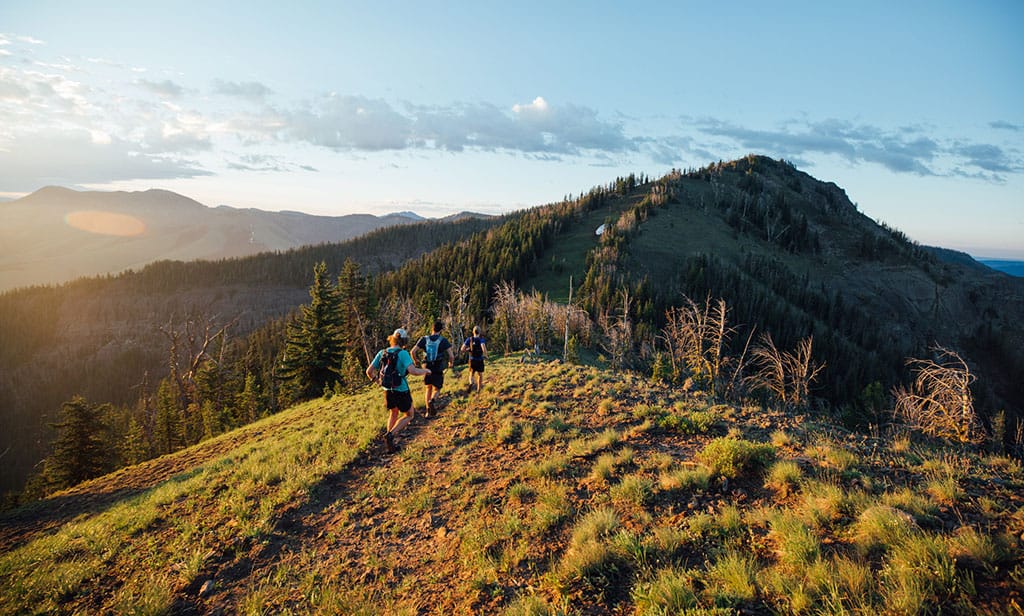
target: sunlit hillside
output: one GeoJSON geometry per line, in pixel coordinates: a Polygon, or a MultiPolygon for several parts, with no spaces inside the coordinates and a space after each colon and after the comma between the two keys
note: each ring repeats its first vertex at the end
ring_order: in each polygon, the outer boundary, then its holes
{"type": "MultiPolygon", "coordinates": [[[[713,406],[680,390],[638,376],[516,355],[488,363],[484,393],[467,394],[464,373],[448,375],[444,408],[432,419],[417,418],[394,456],[383,455],[379,437],[385,414],[378,390],[314,400],[190,448],[102,477],[0,517],[0,613],[682,614],[795,613],[1020,613],[1024,602],[1024,472],[1019,461],[979,448],[943,446],[896,428],[867,436],[850,433],[818,416],[755,407],[713,406]]],[[[413,397],[422,406],[421,384],[413,397]]]]}

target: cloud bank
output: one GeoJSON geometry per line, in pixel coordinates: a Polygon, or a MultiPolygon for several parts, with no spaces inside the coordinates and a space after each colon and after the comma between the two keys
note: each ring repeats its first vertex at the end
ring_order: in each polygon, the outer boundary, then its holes
{"type": "Polygon", "coordinates": [[[274,146],[297,144],[352,155],[406,151],[451,153],[494,152],[546,161],[590,164],[687,166],[754,152],[806,163],[822,155],[836,155],[854,164],[876,164],[896,174],[967,177],[996,183],[1024,171],[1024,156],[1013,143],[1024,127],[1005,120],[991,120],[986,127],[1006,137],[1009,143],[989,143],[965,138],[942,136],[927,127],[886,128],[839,119],[787,120],[772,128],[746,126],[720,118],[679,118],[671,128],[644,132],[636,119],[609,119],[591,106],[569,102],[552,102],[539,95],[526,102],[455,102],[445,105],[422,105],[408,101],[396,102],[355,94],[325,93],[306,101],[286,100],[262,82],[219,78],[204,88],[181,82],[188,79],[139,78],[146,69],[95,58],[44,60],[36,56],[42,43],[32,38],[0,35],[0,191],[22,191],[53,183],[99,183],[131,179],[188,178],[224,170],[271,172],[313,168],[302,160],[290,161],[274,152],[274,146]]]}
{"type": "Polygon", "coordinates": [[[69,131],[56,133],[36,134],[16,139],[0,151],[0,189],[15,192],[28,192],[47,185],[74,186],[123,180],[187,178],[213,174],[194,163],[177,157],[159,156],[140,152],[135,144],[116,139],[97,141],[88,131],[69,131]]]}

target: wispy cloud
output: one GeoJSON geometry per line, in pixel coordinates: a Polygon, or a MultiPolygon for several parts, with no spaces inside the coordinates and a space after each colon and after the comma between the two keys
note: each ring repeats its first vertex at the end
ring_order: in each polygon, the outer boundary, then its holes
{"type": "Polygon", "coordinates": [[[706,119],[697,123],[696,129],[705,135],[728,138],[749,151],[770,154],[792,159],[808,158],[816,154],[838,155],[855,164],[868,163],[879,164],[893,172],[925,176],[940,175],[964,175],[999,182],[1005,179],[1001,174],[1024,172],[1024,164],[1018,154],[992,144],[943,139],[926,135],[924,127],[906,126],[893,131],[874,126],[833,119],[815,122],[789,121],[779,130],[752,129],[713,119],[706,119]]]}
{"type": "Polygon", "coordinates": [[[143,79],[136,80],[136,85],[164,99],[176,99],[181,97],[185,91],[184,87],[170,80],[164,80],[159,82],[143,79]]]}
{"type": "MultiPolygon", "coordinates": [[[[941,135],[934,127],[918,124],[887,128],[840,119],[787,120],[769,128],[749,126],[717,118],[683,119],[671,131],[664,131],[664,118],[610,117],[589,106],[537,96],[531,100],[495,102],[458,102],[425,106],[412,101],[397,102],[350,93],[325,93],[305,101],[287,100],[258,80],[215,79],[204,92],[234,100],[214,100],[181,76],[165,79],[141,79],[138,68],[105,58],[41,58],[37,39],[0,34],[0,102],[0,150],[5,150],[1,181],[22,183],[9,169],[19,167],[27,178],[67,177],[78,182],[98,182],[135,177],[189,177],[211,172],[188,159],[204,152],[206,161],[221,159],[228,169],[259,172],[314,168],[269,154],[276,145],[298,144],[353,155],[394,151],[465,153],[499,152],[538,161],[610,166],[632,161],[678,167],[755,151],[808,165],[822,155],[839,156],[853,164],[878,164],[895,173],[921,175],[953,175],[1000,182],[1008,175],[1024,172],[1021,150],[1005,143],[989,143],[941,135]],[[657,131],[639,128],[645,121],[659,124],[657,131]],[[104,79],[87,81],[90,75],[104,70],[104,79]],[[72,154],[93,159],[75,164],[72,154]],[[25,156],[40,158],[30,165],[25,156]],[[80,171],[65,172],[61,164],[80,171]]],[[[1024,126],[999,119],[988,124],[1009,139],[1024,126]]]]}
{"type": "Polygon", "coordinates": [[[384,100],[356,96],[332,94],[308,105],[282,113],[280,117],[283,126],[279,133],[283,139],[301,141],[339,151],[350,150],[370,151],[399,150],[409,147],[412,136],[412,120],[396,111],[384,100]]]}
{"type": "Polygon", "coordinates": [[[66,186],[134,179],[164,179],[211,175],[193,162],[176,157],[156,156],[139,152],[135,145],[115,138],[104,139],[85,131],[63,131],[38,134],[16,139],[0,151],[0,185],[4,190],[25,192],[53,184],[66,186]]]}
{"type": "Polygon", "coordinates": [[[227,165],[230,169],[243,171],[264,172],[289,172],[300,170],[315,172],[319,170],[311,166],[294,164],[285,160],[279,156],[260,154],[244,154],[232,160],[228,160],[227,165]]]}
{"type": "Polygon", "coordinates": [[[1024,126],[1017,124],[1012,123],[1007,121],[1000,120],[998,121],[994,121],[989,123],[990,127],[1003,130],[1007,130],[1017,132],[1024,131],[1024,126]]]}
{"type": "Polygon", "coordinates": [[[213,93],[215,94],[239,98],[252,102],[261,102],[268,96],[273,94],[273,90],[261,83],[253,81],[245,82],[238,82],[218,79],[213,82],[213,93]]]}
{"type": "Polygon", "coordinates": [[[626,136],[621,124],[602,121],[594,110],[576,105],[552,106],[539,97],[529,104],[512,106],[508,111],[489,103],[459,103],[446,106],[420,106],[406,103],[400,111],[385,100],[349,95],[331,95],[304,107],[264,116],[265,126],[276,123],[279,137],[289,140],[297,140],[340,151],[374,151],[415,149],[460,152],[468,149],[568,156],[638,150],[638,142],[626,136]]]}
{"type": "Polygon", "coordinates": [[[1013,173],[1024,171],[1022,167],[1022,161],[1016,158],[999,146],[988,144],[963,144],[955,147],[953,151],[962,158],[967,164],[992,173],[1013,173]]]}

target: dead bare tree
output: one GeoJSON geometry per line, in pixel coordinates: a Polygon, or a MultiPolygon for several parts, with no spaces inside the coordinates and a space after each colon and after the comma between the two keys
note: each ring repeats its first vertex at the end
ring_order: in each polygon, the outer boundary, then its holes
{"type": "Polygon", "coordinates": [[[471,289],[468,285],[453,281],[451,285],[451,292],[447,304],[446,302],[444,319],[448,322],[453,341],[456,346],[460,345],[466,337],[466,332],[471,330],[473,324],[469,322],[469,298],[471,289]]]}
{"type": "Polygon", "coordinates": [[[629,357],[633,349],[634,338],[632,321],[629,315],[631,299],[628,291],[624,290],[621,292],[622,306],[622,311],[620,315],[615,315],[607,309],[598,315],[598,324],[603,334],[603,339],[600,345],[607,354],[612,369],[628,368],[630,363],[629,357]]]}
{"type": "Polygon", "coordinates": [[[175,328],[173,320],[169,320],[167,325],[158,328],[169,341],[169,375],[177,387],[178,405],[185,417],[187,441],[194,442],[199,440],[200,413],[202,406],[197,379],[200,371],[209,364],[216,366],[222,365],[228,329],[237,323],[238,316],[219,328],[216,324],[216,317],[208,317],[196,314],[185,320],[183,329],[175,328]],[[211,347],[215,342],[219,344],[219,351],[215,356],[211,347]]]}
{"type": "Polygon", "coordinates": [[[379,303],[376,317],[370,325],[370,349],[379,348],[380,344],[384,343],[389,335],[398,328],[408,329],[415,325],[423,322],[423,317],[413,299],[403,295],[391,294],[379,303]]]}
{"type": "Polygon", "coordinates": [[[685,296],[683,304],[668,311],[666,325],[660,337],[668,346],[674,374],[680,376],[685,370],[698,386],[715,396],[719,394],[725,359],[724,348],[735,329],[727,326],[727,304],[723,298],[713,302],[709,295],[702,306],[685,296]]]}
{"type": "Polygon", "coordinates": [[[509,281],[501,281],[495,288],[492,310],[494,321],[495,333],[504,338],[504,354],[510,354],[518,343],[516,330],[517,312],[517,302],[516,297],[517,293],[514,283],[509,281]]]}
{"type": "Polygon", "coordinates": [[[810,386],[825,367],[825,363],[817,364],[812,359],[813,337],[808,337],[799,341],[794,352],[785,354],[787,370],[789,377],[791,404],[797,407],[806,405],[810,399],[810,386]]]}
{"type": "Polygon", "coordinates": [[[187,408],[188,402],[194,402],[195,378],[203,363],[209,361],[218,366],[222,358],[227,330],[239,321],[237,317],[217,329],[215,317],[206,317],[197,315],[185,320],[184,329],[175,329],[173,319],[169,320],[167,325],[158,328],[169,341],[169,364],[170,376],[175,381],[182,396],[183,408],[187,408]],[[210,346],[217,340],[221,340],[221,351],[216,358],[210,353],[210,346]]]}
{"type": "Polygon", "coordinates": [[[980,421],[975,411],[970,386],[976,379],[965,360],[953,350],[936,345],[933,349],[934,359],[908,359],[906,363],[917,373],[912,387],[897,386],[893,391],[896,402],[894,412],[914,428],[930,435],[966,443],[977,442],[983,437],[980,421]]]}
{"type": "Polygon", "coordinates": [[[763,388],[779,401],[785,408],[800,408],[808,404],[810,386],[824,368],[825,364],[816,364],[812,358],[813,337],[808,337],[800,341],[793,352],[779,351],[770,334],[763,334],[760,342],[751,352],[752,361],[756,367],[755,371],[748,379],[752,386],[763,388]]]}

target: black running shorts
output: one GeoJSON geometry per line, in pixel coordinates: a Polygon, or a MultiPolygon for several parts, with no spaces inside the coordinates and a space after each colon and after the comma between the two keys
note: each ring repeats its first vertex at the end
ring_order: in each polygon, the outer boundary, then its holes
{"type": "Polygon", "coordinates": [[[439,390],[443,387],[444,381],[444,373],[443,368],[432,369],[431,367],[432,373],[424,376],[424,384],[432,386],[439,390]]]}
{"type": "Polygon", "coordinates": [[[386,390],[386,402],[388,410],[396,408],[404,413],[409,411],[413,403],[412,397],[410,391],[402,391],[386,390]]]}
{"type": "Polygon", "coordinates": [[[470,370],[473,372],[477,372],[484,373],[484,359],[470,359],[470,370]]]}

